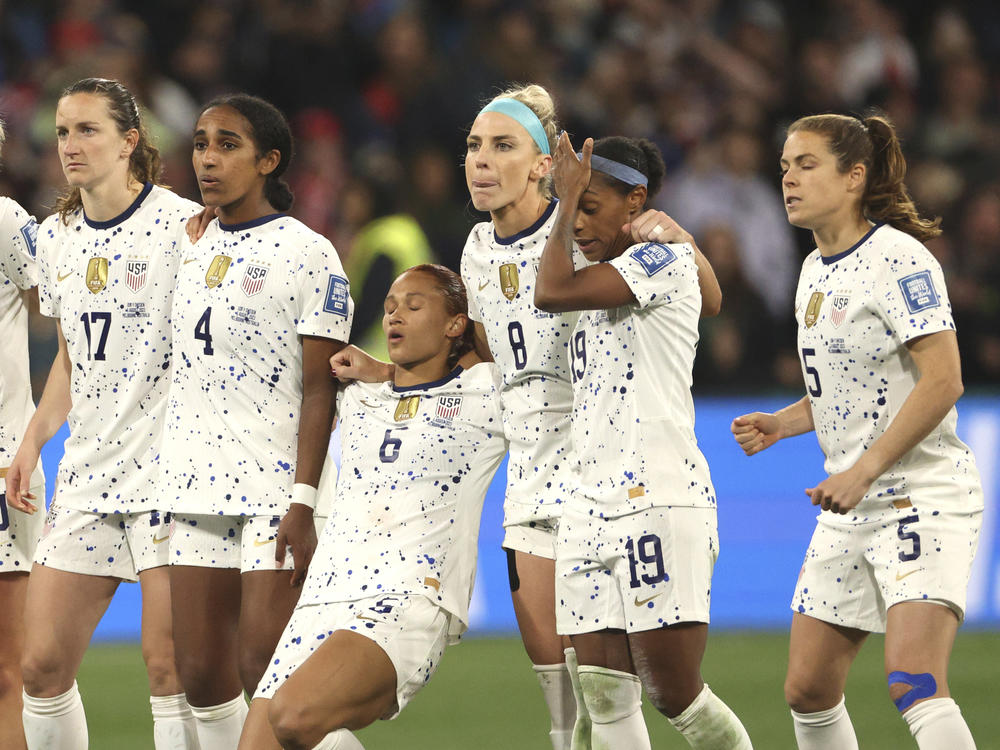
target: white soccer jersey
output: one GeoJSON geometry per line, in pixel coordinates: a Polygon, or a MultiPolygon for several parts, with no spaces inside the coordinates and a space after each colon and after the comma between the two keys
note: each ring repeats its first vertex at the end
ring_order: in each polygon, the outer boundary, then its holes
{"type": "Polygon", "coordinates": [[[174,302],[172,328],[176,364],[171,382],[161,450],[159,494],[164,509],[191,514],[253,515],[283,514],[290,505],[296,467],[297,443],[302,394],[302,336],[315,336],[347,342],[354,308],[339,257],[330,242],[292,217],[274,214],[241,224],[225,226],[215,219],[195,245],[185,239],[174,302]]]}
{"type": "Polygon", "coordinates": [[[694,252],[689,244],[667,245],[648,243],[633,246],[611,262],[636,297],[636,302],[611,310],[591,310],[582,312],[569,347],[574,393],[572,436],[580,467],[578,499],[600,516],[610,518],[657,506],[715,507],[715,496],[707,463],[697,445],[694,430],[694,410],[691,392],[693,363],[697,345],[701,298],[694,252]]]}
{"type": "Polygon", "coordinates": [[[37,282],[35,255],[37,224],[17,203],[7,197],[0,197],[0,334],[3,338],[4,356],[0,357],[0,468],[10,466],[24,431],[34,411],[30,382],[28,355],[28,313],[22,292],[35,286],[37,282]]]}
{"type": "MultiPolygon", "coordinates": [[[[470,233],[461,259],[461,274],[468,293],[470,318],[484,325],[489,347],[501,374],[505,433],[510,443],[504,525],[559,516],[558,503],[567,500],[574,469],[570,439],[570,417],[572,397],[566,345],[578,317],[576,312],[556,314],[538,310],[533,301],[538,264],[555,220],[557,202],[553,201],[537,223],[512,237],[498,238],[491,222],[478,223],[470,233]]],[[[574,245],[575,267],[582,268],[588,262],[574,245]]]]}
{"type": "MultiPolygon", "coordinates": [[[[905,343],[923,335],[955,328],[940,264],[918,240],[888,225],[877,225],[851,248],[835,256],[824,258],[817,249],[804,260],[796,296],[795,313],[798,324],[798,348],[818,441],[826,457],[825,470],[830,475],[848,470],[888,427],[920,376],[905,343]]],[[[873,484],[855,513],[839,517],[844,523],[861,522],[913,492],[935,488],[934,496],[944,493],[942,501],[950,511],[972,511],[982,508],[981,484],[971,451],[956,435],[957,413],[954,407],[934,430],[873,484]]]]}
{"type": "Polygon", "coordinates": [[[468,609],[475,577],[478,532],[484,496],[506,450],[499,399],[499,379],[495,365],[483,363],[464,371],[459,367],[443,380],[401,389],[390,383],[371,384],[353,383],[345,389],[340,412],[342,435],[342,463],[330,516],[310,568],[299,605],[359,600],[378,595],[422,594],[458,618],[456,636],[468,625],[468,609]]]}
{"type": "Polygon", "coordinates": [[[91,221],[78,209],[65,225],[58,215],[49,216],[41,225],[38,242],[40,308],[43,314],[60,319],[71,363],[71,409],[68,416],[70,433],[58,471],[57,500],[62,507],[89,512],[136,512],[158,509],[155,487],[155,443],[160,429],[171,366],[170,307],[178,265],[177,241],[183,234],[186,220],[201,208],[196,204],[148,183],[126,212],[106,222],[91,221]]]}

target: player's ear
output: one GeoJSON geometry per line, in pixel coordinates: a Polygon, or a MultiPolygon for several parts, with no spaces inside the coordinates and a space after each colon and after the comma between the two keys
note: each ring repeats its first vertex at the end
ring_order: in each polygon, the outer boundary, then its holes
{"type": "Polygon", "coordinates": [[[456,338],[461,336],[464,332],[468,324],[468,317],[464,314],[460,313],[452,317],[447,326],[446,327],[446,336],[450,338],[456,338]]]}

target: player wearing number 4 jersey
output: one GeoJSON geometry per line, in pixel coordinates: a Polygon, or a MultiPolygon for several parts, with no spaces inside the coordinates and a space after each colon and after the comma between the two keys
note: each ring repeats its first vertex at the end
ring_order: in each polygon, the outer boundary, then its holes
{"type": "MultiPolygon", "coordinates": [[[[29,374],[28,351],[28,296],[37,283],[35,255],[37,225],[33,217],[11,199],[0,196],[0,334],[3,338],[6,353],[0,360],[0,480],[4,479],[22,435],[34,411],[29,374]]],[[[43,520],[42,514],[30,515],[8,509],[4,487],[0,483],[0,681],[0,747],[18,749],[25,747],[21,721],[21,660],[24,637],[24,609],[29,570],[43,520]]],[[[40,464],[29,480],[32,495],[45,498],[44,480],[40,464]]],[[[0,146],[5,141],[4,125],[0,120],[0,146]]]]}
{"type": "Polygon", "coordinates": [[[967,584],[980,529],[984,499],[973,455],[957,436],[955,402],[962,392],[959,353],[941,266],[921,242],[939,235],[938,223],[920,219],[904,188],[905,163],[894,129],[885,118],[825,115],[804,118],[790,125],[781,160],[787,214],[792,224],[812,230],[818,248],[803,263],[796,299],[799,349],[808,396],[775,414],[754,413],[734,419],[733,433],[749,456],[782,439],[814,429],[826,459],[827,478],[806,492],[822,510],[794,594],[789,666],[785,689],[800,750],[855,750],[858,746],[842,694],[851,662],[869,632],[886,632],[885,661],[890,695],[922,750],[975,748],[973,739],[947,687],[947,667],[951,648],[964,612],[967,584]]]}
{"type": "Polygon", "coordinates": [[[313,514],[316,492],[334,418],[335,388],[329,375],[329,359],[349,337],[353,307],[339,258],[329,241],[285,214],[294,198],[281,177],[292,158],[292,137],[286,118],[266,100],[237,93],[216,99],[204,106],[194,130],[192,161],[206,206],[219,214],[194,245],[185,238],[173,309],[172,332],[177,362],[170,387],[160,455],[159,498],[176,516],[176,530],[170,542],[173,619],[179,671],[193,707],[202,747],[223,750],[237,746],[246,708],[243,693],[253,694],[299,594],[316,542],[313,514]]]}
{"type": "Polygon", "coordinates": [[[58,102],[56,121],[59,154],[69,187],[53,214],[40,227],[38,251],[41,313],[57,318],[59,348],[38,409],[28,427],[7,477],[7,498],[17,508],[33,513],[40,498],[29,492],[28,478],[38,461],[40,449],[68,416],[69,430],[52,503],[29,580],[24,661],[24,726],[29,748],[77,749],[87,746],[86,720],[74,678],[93,632],[120,581],[139,579],[143,596],[142,637],[154,719],[154,740],[158,750],[197,747],[192,720],[174,666],[166,563],[170,518],[162,514],[155,488],[155,445],[161,426],[171,363],[169,326],[170,304],[178,265],[177,242],[197,205],[153,184],[159,173],[159,158],[144,132],[135,100],[119,82],[87,78],[68,88],[58,102]]]}
{"type": "Polygon", "coordinates": [[[712,569],[718,552],[715,497],[708,468],[695,440],[691,383],[701,299],[693,239],[663,212],[643,212],[647,199],[656,192],[666,171],[657,148],[647,141],[619,138],[586,141],[579,159],[564,133],[555,152],[555,184],[562,201],[542,257],[534,293],[535,305],[546,311],[582,310],[569,345],[573,392],[572,435],[580,474],[561,518],[556,549],[556,596],[559,633],[570,635],[579,660],[580,683],[593,724],[593,747],[650,748],[640,713],[641,689],[696,750],[748,750],[752,745],[738,717],[701,681],[700,662],[707,640],[712,569]],[[593,265],[577,270],[573,261],[573,240],[593,265]],[[659,241],[632,244],[647,233],[659,241]]]}
{"type": "Polygon", "coordinates": [[[390,356],[396,365],[392,382],[348,384],[339,409],[343,439],[343,463],[330,514],[303,592],[254,700],[240,746],[241,750],[272,750],[280,747],[356,750],[362,746],[350,731],[398,714],[435,672],[447,644],[456,642],[467,626],[469,604],[475,576],[478,528],[486,490],[505,452],[496,366],[478,361],[466,315],[466,294],[459,276],[442,266],[421,265],[408,270],[395,281],[386,297],[383,320],[390,356]]]}

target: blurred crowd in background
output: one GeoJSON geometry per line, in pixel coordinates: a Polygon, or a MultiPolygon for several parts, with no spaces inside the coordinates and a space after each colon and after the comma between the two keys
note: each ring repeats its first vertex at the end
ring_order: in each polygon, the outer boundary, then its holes
{"type": "MultiPolygon", "coordinates": [[[[615,134],[650,138],[663,150],[668,169],[667,185],[653,202],[692,231],[724,287],[723,314],[704,322],[694,382],[697,393],[803,387],[795,349],[792,298],[801,260],[812,247],[809,233],[788,226],[781,197],[777,162],[786,125],[801,115],[833,111],[859,114],[878,106],[891,116],[905,141],[910,189],[923,213],[943,217],[944,236],[930,243],[947,276],[968,387],[1000,385],[1000,3],[866,0],[424,0],[0,0],[0,115],[9,126],[0,175],[0,194],[15,198],[40,219],[48,215],[63,179],[55,149],[54,108],[61,89],[82,76],[120,78],[144,104],[148,126],[165,159],[165,181],[183,195],[198,200],[190,159],[192,128],[202,103],[220,93],[243,90],[268,98],[287,114],[297,139],[297,156],[287,177],[297,197],[291,213],[331,239],[345,263],[359,307],[355,330],[362,333],[377,321],[390,270],[431,256],[456,270],[468,229],[482,218],[469,203],[461,166],[466,132],[480,106],[510,82],[540,82],[554,95],[561,123],[575,141],[615,134]]],[[[44,378],[56,344],[43,344],[52,324],[34,316],[34,366],[44,378]]]]}

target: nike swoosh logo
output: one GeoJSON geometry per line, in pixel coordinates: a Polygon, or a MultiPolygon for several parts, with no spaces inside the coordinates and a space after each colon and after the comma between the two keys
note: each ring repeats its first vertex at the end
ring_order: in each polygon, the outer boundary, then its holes
{"type": "Polygon", "coordinates": [[[201,259],[200,258],[197,258],[193,259],[187,259],[182,262],[182,264],[188,264],[193,262],[197,262],[201,259]]]}
{"type": "Polygon", "coordinates": [[[67,278],[75,273],[75,271],[72,271],[64,275],[60,274],[57,274],[57,282],[61,282],[67,278]]]}
{"type": "Polygon", "coordinates": [[[643,606],[662,594],[664,592],[660,592],[653,595],[648,598],[641,600],[636,596],[634,602],[635,606],[643,606]]]}
{"type": "Polygon", "coordinates": [[[170,538],[169,533],[168,535],[161,538],[162,537],[155,537],[154,535],[153,541],[152,539],[154,545],[162,543],[168,541],[170,538]]]}
{"type": "Polygon", "coordinates": [[[485,283],[481,284],[478,286],[478,290],[481,291],[487,287],[490,283],[490,281],[486,281],[485,283]]]}
{"type": "Polygon", "coordinates": [[[378,404],[372,404],[361,398],[360,402],[365,406],[369,408],[378,408],[378,404]]]}
{"type": "Polygon", "coordinates": [[[267,540],[262,541],[255,539],[253,543],[256,547],[266,546],[276,541],[276,538],[271,538],[267,540]]]}
{"type": "Polygon", "coordinates": [[[374,622],[378,622],[380,621],[375,618],[373,618],[362,615],[355,615],[356,619],[358,619],[370,621],[374,622]]]}
{"type": "Polygon", "coordinates": [[[919,568],[910,571],[904,574],[897,572],[896,577],[896,581],[899,581],[915,573],[923,570],[923,568],[919,568]]]}

